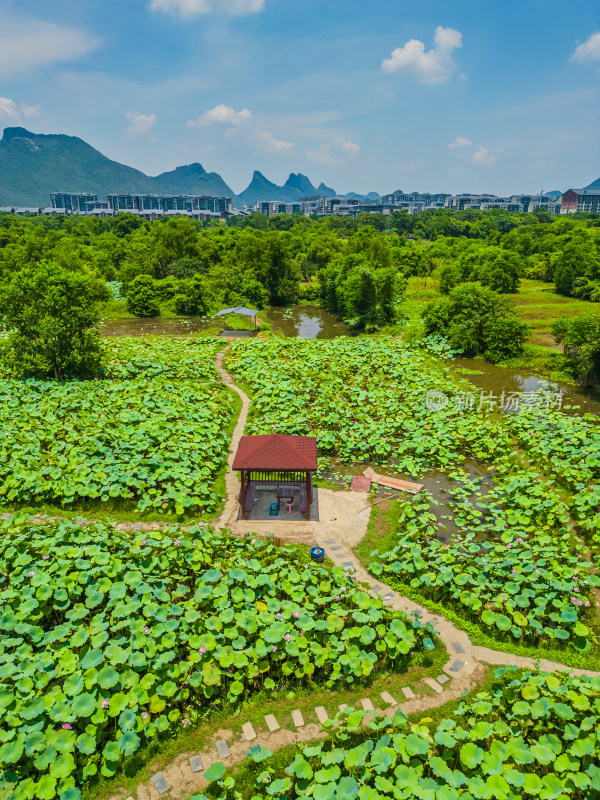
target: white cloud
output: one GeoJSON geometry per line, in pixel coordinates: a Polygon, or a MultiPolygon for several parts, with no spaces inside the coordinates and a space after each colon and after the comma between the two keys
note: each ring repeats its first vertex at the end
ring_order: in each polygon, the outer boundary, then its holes
{"type": "Polygon", "coordinates": [[[271,131],[263,129],[260,125],[254,122],[253,114],[247,108],[236,112],[232,107],[220,104],[206,111],[195,120],[188,120],[187,126],[192,128],[199,127],[205,127],[213,124],[230,126],[224,130],[224,139],[249,142],[261,149],[270,152],[285,152],[291,150],[295,145],[291,142],[277,139],[271,131]]]}
{"type": "Polygon", "coordinates": [[[472,159],[473,163],[479,166],[490,166],[494,164],[498,157],[490,153],[488,149],[483,146],[479,146],[477,152],[473,155],[472,159]]]}
{"type": "Polygon", "coordinates": [[[347,160],[356,156],[360,149],[359,145],[341,136],[323,144],[315,150],[307,151],[307,156],[310,161],[329,166],[336,166],[345,163],[347,160]]]}
{"type": "Polygon", "coordinates": [[[0,21],[0,80],[22,75],[54,63],[73,61],[97,47],[99,41],[84,31],[74,28],[63,27],[45,21],[32,19],[24,20],[14,20],[4,16],[0,21]]]}
{"type": "Polygon", "coordinates": [[[579,62],[600,60],[600,32],[594,32],[588,39],[577,46],[570,58],[570,60],[579,62]]]}
{"type": "Polygon", "coordinates": [[[0,97],[0,121],[12,123],[19,125],[22,123],[22,118],[29,118],[37,115],[41,113],[40,106],[38,105],[29,106],[24,103],[18,105],[10,98],[0,97]]]}
{"type": "Polygon", "coordinates": [[[260,12],[264,9],[266,0],[151,0],[149,7],[151,11],[162,11],[177,14],[184,19],[207,14],[222,14],[238,16],[260,12]]]}
{"type": "Polygon", "coordinates": [[[195,120],[188,120],[187,127],[201,127],[216,124],[239,125],[251,119],[253,115],[247,108],[237,112],[231,107],[220,104],[206,111],[199,117],[195,120]]]}
{"type": "Polygon", "coordinates": [[[393,72],[404,70],[414,73],[423,83],[438,83],[447,80],[455,70],[456,66],[452,58],[452,53],[454,49],[462,47],[462,34],[454,29],[438,26],[435,31],[434,38],[434,47],[428,51],[425,50],[425,44],[419,40],[413,39],[408,41],[401,47],[393,50],[390,58],[382,60],[381,69],[385,72],[393,72]]]}
{"type": "Polygon", "coordinates": [[[156,121],[156,113],[145,114],[135,111],[130,111],[125,114],[126,119],[129,120],[130,124],[126,131],[128,134],[135,135],[142,135],[148,133],[154,125],[156,121]]]}
{"type": "Polygon", "coordinates": [[[458,136],[453,142],[448,145],[448,149],[454,149],[466,147],[472,145],[472,141],[466,137],[462,136],[458,136]]]}
{"type": "Polygon", "coordinates": [[[262,143],[263,148],[269,152],[283,152],[291,150],[294,145],[290,142],[276,139],[270,131],[264,130],[257,128],[256,133],[260,143],[262,143]]]}

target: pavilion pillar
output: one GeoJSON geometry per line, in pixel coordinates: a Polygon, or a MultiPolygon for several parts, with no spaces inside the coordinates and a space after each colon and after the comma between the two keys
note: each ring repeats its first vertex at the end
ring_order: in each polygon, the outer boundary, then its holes
{"type": "Polygon", "coordinates": [[[247,487],[245,471],[243,469],[240,471],[241,475],[241,490],[240,494],[241,500],[241,516],[242,520],[246,520],[246,513],[245,509],[246,503],[246,491],[247,487]]]}
{"type": "Polygon", "coordinates": [[[309,475],[310,475],[308,469],[305,474],[306,476],[306,519],[310,521],[310,509],[312,500],[311,495],[309,475]]]}

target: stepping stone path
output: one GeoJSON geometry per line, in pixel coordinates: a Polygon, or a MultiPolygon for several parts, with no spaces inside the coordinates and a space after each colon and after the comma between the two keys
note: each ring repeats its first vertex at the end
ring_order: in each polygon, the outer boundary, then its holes
{"type": "Polygon", "coordinates": [[[392,706],[393,706],[397,705],[397,701],[386,691],[381,693],[381,697],[384,701],[385,702],[392,706]]]}
{"type": "Polygon", "coordinates": [[[465,665],[467,663],[460,660],[455,660],[451,666],[450,665],[450,670],[454,672],[459,672],[465,665]]]}
{"type": "Polygon", "coordinates": [[[448,681],[449,679],[450,678],[446,675],[442,674],[443,675],[439,675],[436,680],[440,684],[442,684],[448,681]]]}
{"type": "Polygon", "coordinates": [[[202,761],[200,756],[197,755],[190,758],[189,761],[192,772],[198,772],[202,770],[203,766],[202,761]]]}
{"type": "Polygon", "coordinates": [[[318,719],[321,724],[328,720],[328,715],[326,710],[323,706],[315,707],[315,712],[318,719]]]}
{"type": "Polygon", "coordinates": [[[270,714],[265,716],[265,721],[267,725],[269,732],[273,732],[279,729],[280,726],[274,715],[270,714]]]}
{"type": "Polygon", "coordinates": [[[435,680],[431,678],[427,678],[423,681],[437,693],[440,694],[443,692],[443,687],[435,680]]]}
{"type": "Polygon", "coordinates": [[[292,719],[295,726],[297,728],[303,727],[305,723],[301,711],[297,709],[292,712],[292,719]]]}
{"type": "Polygon", "coordinates": [[[340,712],[343,712],[344,710],[344,709],[348,708],[348,705],[343,703],[338,706],[340,712]]]}
{"type": "Polygon", "coordinates": [[[151,777],[151,781],[160,794],[162,794],[170,789],[170,785],[167,781],[163,774],[160,772],[151,777]]]}
{"type": "Polygon", "coordinates": [[[225,740],[220,740],[216,742],[216,747],[218,754],[220,758],[226,758],[230,756],[229,748],[225,740]]]}
{"type": "Polygon", "coordinates": [[[415,698],[415,695],[413,691],[410,687],[402,687],[402,691],[405,696],[406,700],[411,700],[415,698]]]}
{"type": "Polygon", "coordinates": [[[256,738],[257,736],[252,724],[253,723],[247,722],[242,725],[242,732],[245,740],[250,741],[256,738]]]}
{"type": "Polygon", "coordinates": [[[465,652],[464,648],[460,642],[452,642],[452,647],[456,653],[457,653],[461,654],[465,652]]]}
{"type": "Polygon", "coordinates": [[[373,711],[374,707],[372,701],[368,698],[364,698],[360,700],[360,702],[363,708],[363,710],[368,711],[373,711]]]}

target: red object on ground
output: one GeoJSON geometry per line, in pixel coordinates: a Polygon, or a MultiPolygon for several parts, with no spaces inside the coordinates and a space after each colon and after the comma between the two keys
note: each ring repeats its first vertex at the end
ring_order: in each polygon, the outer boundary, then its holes
{"type": "Polygon", "coordinates": [[[372,482],[371,478],[362,476],[354,476],[352,480],[350,488],[354,491],[369,491],[371,486],[372,482]]]}

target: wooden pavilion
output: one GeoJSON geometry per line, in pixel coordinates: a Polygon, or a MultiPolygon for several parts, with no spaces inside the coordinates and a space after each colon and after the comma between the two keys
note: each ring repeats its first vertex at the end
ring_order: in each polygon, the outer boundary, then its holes
{"type": "Polygon", "coordinates": [[[312,437],[278,434],[242,436],[233,463],[233,469],[240,472],[241,484],[239,499],[243,520],[252,511],[257,485],[275,486],[278,505],[280,498],[294,495],[294,489],[298,488],[300,496],[300,510],[310,521],[310,510],[313,499],[313,474],[317,469],[317,456],[316,439],[312,437]]]}
{"type": "Polygon", "coordinates": [[[254,317],[254,333],[257,329],[257,315],[259,311],[254,309],[238,306],[239,307],[226,308],[219,311],[214,316],[219,318],[219,336],[227,332],[221,329],[221,319],[230,314],[238,314],[243,316],[254,317]]]}

